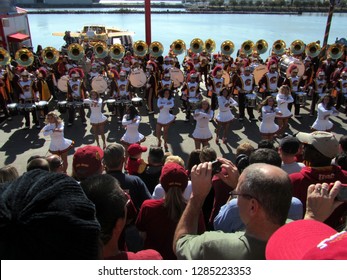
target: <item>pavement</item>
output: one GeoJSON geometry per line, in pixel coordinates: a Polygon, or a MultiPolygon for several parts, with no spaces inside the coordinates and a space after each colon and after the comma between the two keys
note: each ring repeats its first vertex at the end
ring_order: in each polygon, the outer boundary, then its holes
{"type": "MultiPolygon", "coordinates": [[[[29,157],[35,155],[49,155],[48,149],[50,138],[45,138],[33,124],[31,128],[24,129],[24,115],[14,115],[11,120],[3,120],[0,125],[1,132],[0,137],[1,148],[0,149],[0,166],[10,164],[15,166],[21,174],[26,171],[26,164],[29,157]]],[[[260,121],[250,121],[247,117],[242,121],[237,120],[238,114],[237,108],[234,112],[236,119],[231,123],[227,143],[223,144],[221,140],[218,145],[215,142],[215,138],[210,141],[210,146],[216,150],[217,154],[231,160],[235,160],[235,152],[238,145],[247,141],[256,146],[261,139],[259,131],[259,127],[260,121]]],[[[192,116],[190,122],[184,122],[185,118],[185,114],[179,109],[181,103],[178,96],[175,96],[175,103],[174,114],[176,114],[176,120],[169,129],[169,150],[172,154],[180,156],[186,162],[191,151],[195,149],[194,141],[191,136],[195,127],[195,122],[192,116]]],[[[85,145],[95,145],[94,139],[89,122],[85,127],[78,117],[71,128],[67,126],[67,112],[61,115],[65,122],[65,137],[75,141],[75,149],[85,145]]],[[[138,130],[146,137],[146,141],[141,144],[148,147],[157,145],[157,140],[155,136],[155,129],[157,114],[152,115],[148,115],[144,105],[140,109],[140,113],[142,120],[138,130]]],[[[289,122],[290,127],[286,132],[293,135],[299,131],[306,132],[310,132],[310,126],[314,123],[315,117],[309,117],[309,100],[305,106],[301,111],[302,119],[292,118],[289,122]]],[[[105,115],[109,116],[109,121],[105,128],[107,144],[118,142],[125,132],[124,128],[117,122],[117,118],[110,115],[105,104],[104,109],[105,115]]],[[[339,115],[331,118],[334,125],[333,132],[336,133],[338,139],[343,135],[347,135],[347,118],[343,112],[343,107],[339,115]]],[[[73,149],[69,151],[68,159],[69,165],[67,174],[71,174],[72,159],[74,151],[73,149]]],[[[49,103],[50,110],[57,109],[57,104],[54,100],[49,103]]],[[[209,123],[212,133],[216,126],[215,120],[209,123]]],[[[147,151],[142,157],[147,160],[147,151]]],[[[255,116],[258,117],[259,113],[255,110],[255,116]]],[[[44,126],[42,118],[40,121],[42,127],[44,126]]],[[[88,109],[85,109],[88,117],[89,115],[88,109]]],[[[279,139],[274,140],[278,143],[279,139]]]]}

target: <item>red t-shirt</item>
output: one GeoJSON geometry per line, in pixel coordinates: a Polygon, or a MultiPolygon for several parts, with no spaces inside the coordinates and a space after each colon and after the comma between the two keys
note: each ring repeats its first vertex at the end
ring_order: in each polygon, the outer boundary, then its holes
{"type": "MultiPolygon", "coordinates": [[[[289,176],[293,185],[293,196],[298,198],[303,204],[303,209],[306,209],[307,190],[309,185],[319,183],[329,183],[334,182],[338,180],[342,183],[347,183],[347,171],[342,170],[339,166],[331,166],[324,168],[316,168],[306,167],[302,168],[300,172],[290,174],[289,176]]],[[[325,222],[327,224],[332,227],[336,229],[343,225],[345,216],[347,212],[347,203],[344,203],[336,209],[332,214],[325,222]]]]}
{"type": "MultiPolygon", "coordinates": [[[[153,249],[159,252],[165,260],[170,259],[177,259],[177,258],[173,251],[172,247],[174,234],[176,229],[177,223],[169,219],[167,210],[164,206],[165,199],[161,199],[157,200],[152,199],[150,200],[145,200],[142,205],[136,222],[136,226],[140,232],[146,232],[146,238],[144,244],[144,249],[153,249]]],[[[202,233],[205,231],[205,227],[202,213],[199,220],[198,233],[202,233]]]]}
{"type": "Polygon", "coordinates": [[[162,260],[162,258],[160,254],[157,251],[153,250],[141,250],[143,251],[138,251],[137,253],[121,251],[118,255],[107,258],[104,259],[109,260],[162,260]]]}

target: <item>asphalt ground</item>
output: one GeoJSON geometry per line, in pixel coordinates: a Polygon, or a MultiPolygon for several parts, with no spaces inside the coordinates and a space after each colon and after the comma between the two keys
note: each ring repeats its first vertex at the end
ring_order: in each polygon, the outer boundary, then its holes
{"type": "MultiPolygon", "coordinates": [[[[18,170],[20,174],[26,171],[26,166],[28,158],[34,155],[49,155],[48,149],[50,142],[50,138],[44,137],[31,121],[31,128],[26,129],[23,115],[17,114],[12,117],[12,120],[5,120],[1,122],[0,129],[1,129],[0,138],[1,147],[0,150],[1,166],[9,164],[14,165],[18,170]]],[[[259,128],[260,121],[255,122],[249,120],[246,112],[246,117],[242,122],[237,120],[238,114],[237,107],[233,112],[236,117],[230,126],[227,144],[224,144],[220,140],[218,145],[215,142],[215,138],[210,141],[210,146],[216,150],[217,154],[231,160],[235,160],[235,152],[238,145],[244,142],[248,141],[256,147],[261,139],[259,128]]],[[[180,108],[181,103],[179,96],[175,95],[175,107],[173,111],[176,116],[175,122],[170,126],[168,140],[170,153],[181,157],[186,161],[191,151],[195,148],[194,141],[191,135],[195,127],[195,122],[192,116],[190,122],[184,122],[185,118],[185,114],[180,108]]],[[[74,150],[85,145],[95,145],[94,137],[91,131],[91,127],[88,119],[86,127],[77,116],[73,126],[69,127],[67,125],[68,114],[65,113],[61,115],[65,122],[65,137],[75,141],[75,149],[71,149],[68,156],[69,167],[68,168],[68,174],[71,174],[72,159],[74,150]]],[[[139,129],[139,132],[146,136],[146,141],[141,144],[148,147],[157,145],[157,139],[155,136],[155,130],[157,114],[152,115],[148,115],[143,102],[143,106],[139,108],[142,119],[139,129]]],[[[299,131],[306,132],[310,132],[310,126],[314,123],[315,117],[309,117],[309,107],[310,101],[307,101],[305,107],[301,109],[302,119],[291,118],[289,122],[289,127],[286,132],[293,135],[299,131]]],[[[116,123],[118,119],[110,114],[105,104],[104,109],[105,115],[109,116],[105,129],[107,144],[119,142],[125,131],[121,124],[116,123]]],[[[334,125],[333,132],[336,134],[338,139],[343,135],[347,135],[347,118],[343,111],[344,107],[342,107],[338,116],[330,118],[334,125]]],[[[57,102],[51,101],[49,105],[50,110],[57,109],[57,102]]],[[[209,123],[212,133],[217,125],[214,120],[209,123]]],[[[60,93],[58,98],[62,100],[65,97],[60,93]]],[[[147,160],[147,152],[143,154],[143,158],[147,160]]],[[[258,117],[259,113],[254,109],[255,116],[258,117]]],[[[41,127],[44,126],[42,118],[40,120],[41,127]]],[[[90,113],[86,108],[87,118],[90,113]]],[[[276,139],[275,146],[280,139],[276,139]]],[[[156,114],[159,110],[156,107],[156,114]]]]}

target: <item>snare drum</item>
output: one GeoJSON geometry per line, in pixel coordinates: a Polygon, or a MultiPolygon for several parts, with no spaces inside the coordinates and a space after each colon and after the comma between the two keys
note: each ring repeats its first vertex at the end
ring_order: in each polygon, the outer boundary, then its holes
{"type": "Polygon", "coordinates": [[[36,107],[34,104],[28,103],[29,104],[24,104],[24,111],[28,112],[32,112],[35,111],[36,107]]]}
{"type": "Polygon", "coordinates": [[[142,105],[142,98],[138,97],[133,97],[135,98],[132,98],[131,102],[133,106],[137,107],[141,107],[142,105]]]}
{"type": "Polygon", "coordinates": [[[191,110],[195,110],[197,107],[197,105],[200,100],[197,98],[192,97],[194,98],[189,98],[189,105],[191,109],[191,110]]]}
{"type": "Polygon", "coordinates": [[[79,101],[75,101],[74,103],[74,107],[77,109],[79,109],[83,107],[83,105],[84,107],[83,102],[79,101]]]}
{"type": "Polygon", "coordinates": [[[44,110],[47,106],[48,108],[48,102],[46,101],[40,101],[35,103],[37,110],[44,110]]]}
{"type": "Polygon", "coordinates": [[[245,95],[246,103],[245,102],[246,107],[253,108],[257,107],[256,106],[256,95],[254,94],[247,94],[245,95]]]}
{"type": "Polygon", "coordinates": [[[107,101],[106,99],[106,104],[109,111],[110,112],[114,110],[114,108],[116,101],[115,99],[108,99],[107,101]]]}
{"type": "Polygon", "coordinates": [[[17,106],[19,105],[16,103],[11,103],[7,105],[7,109],[11,115],[15,115],[13,114],[17,113],[18,109],[17,106]]]}
{"type": "Polygon", "coordinates": [[[58,110],[61,114],[66,113],[67,109],[67,101],[59,101],[58,104],[58,110]]]}
{"type": "Polygon", "coordinates": [[[303,107],[306,103],[306,98],[307,100],[306,93],[304,92],[296,92],[296,98],[295,103],[298,104],[302,105],[303,107]]]}

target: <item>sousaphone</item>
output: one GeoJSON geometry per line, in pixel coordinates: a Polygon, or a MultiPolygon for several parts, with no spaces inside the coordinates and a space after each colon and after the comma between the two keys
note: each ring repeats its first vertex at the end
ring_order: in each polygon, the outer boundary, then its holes
{"type": "Polygon", "coordinates": [[[221,48],[221,53],[224,55],[229,56],[234,52],[235,46],[234,48],[234,44],[233,42],[229,40],[224,40],[226,41],[223,41],[220,48],[221,48]]]}
{"type": "Polygon", "coordinates": [[[268,44],[265,40],[261,39],[256,42],[254,47],[258,54],[262,54],[266,52],[268,48],[268,44]]]}
{"type": "Polygon", "coordinates": [[[44,62],[51,65],[51,64],[55,64],[59,59],[59,51],[57,50],[53,47],[48,47],[44,48],[41,54],[41,56],[44,62]]]}
{"type": "Polygon", "coordinates": [[[276,40],[273,44],[272,46],[272,50],[276,55],[280,56],[284,54],[286,50],[286,43],[282,40],[276,40]]]}
{"type": "Polygon", "coordinates": [[[104,42],[100,41],[96,43],[95,43],[93,47],[93,51],[95,55],[96,58],[104,58],[108,55],[108,51],[107,44],[104,42]]]}
{"type": "Polygon", "coordinates": [[[210,54],[214,52],[216,48],[216,44],[214,40],[212,39],[207,39],[205,42],[204,48],[206,52],[210,54]]]}
{"type": "Polygon", "coordinates": [[[290,47],[290,51],[292,55],[301,55],[305,50],[305,45],[303,41],[301,40],[295,40],[291,43],[290,47]]]}
{"type": "Polygon", "coordinates": [[[178,39],[171,43],[173,44],[170,45],[170,49],[171,48],[173,53],[177,55],[183,54],[186,50],[186,45],[184,41],[180,39],[178,39]]]}
{"type": "Polygon", "coordinates": [[[139,41],[135,41],[135,43],[133,45],[134,54],[139,57],[142,57],[146,55],[148,51],[148,47],[147,43],[141,40],[137,40],[139,41]]]}
{"type": "Polygon", "coordinates": [[[10,56],[8,51],[3,48],[0,48],[0,65],[5,66],[3,65],[8,65],[11,61],[11,56],[10,56]]]}
{"type": "Polygon", "coordinates": [[[74,43],[73,43],[68,46],[68,57],[73,60],[77,61],[81,60],[84,56],[85,53],[83,48],[80,44],[74,43]]]}
{"type": "Polygon", "coordinates": [[[254,42],[250,40],[246,40],[248,41],[243,42],[241,46],[241,51],[245,53],[246,55],[250,55],[253,51],[254,46],[254,42]]]}
{"type": "Polygon", "coordinates": [[[190,43],[190,49],[192,52],[197,54],[198,53],[202,52],[204,48],[204,44],[202,40],[199,38],[194,38],[190,43]]]}
{"type": "Polygon", "coordinates": [[[123,45],[118,43],[116,43],[111,46],[109,50],[109,54],[112,59],[119,60],[123,58],[125,54],[125,49],[123,45]]]}
{"type": "Polygon", "coordinates": [[[308,44],[305,49],[306,56],[313,58],[318,56],[320,54],[321,50],[321,48],[319,44],[315,42],[312,42],[308,44]]]}
{"type": "Polygon", "coordinates": [[[151,56],[156,57],[156,58],[162,55],[164,50],[164,49],[163,45],[159,42],[157,41],[155,41],[151,43],[148,49],[151,56]]]}
{"type": "Polygon", "coordinates": [[[330,57],[335,60],[340,58],[343,54],[344,50],[344,46],[341,44],[339,44],[335,43],[330,46],[327,51],[327,57],[330,57]]]}
{"type": "Polygon", "coordinates": [[[29,50],[25,48],[24,48],[17,50],[15,54],[15,59],[20,66],[28,67],[29,66],[34,62],[34,57],[33,53],[29,50]]]}

